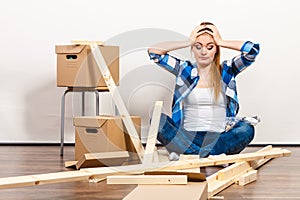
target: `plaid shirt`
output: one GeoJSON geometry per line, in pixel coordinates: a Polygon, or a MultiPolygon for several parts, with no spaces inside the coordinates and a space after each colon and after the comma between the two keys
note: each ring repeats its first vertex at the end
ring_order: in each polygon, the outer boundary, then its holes
{"type": "MultiPolygon", "coordinates": [[[[193,89],[197,84],[200,78],[197,71],[197,66],[189,61],[185,61],[177,58],[168,54],[162,55],[151,53],[149,53],[150,59],[156,63],[176,76],[176,82],[172,106],[172,118],[176,125],[179,127],[183,121],[183,111],[182,100],[188,96],[193,89]]],[[[237,56],[230,60],[225,61],[221,64],[222,66],[222,90],[225,94],[227,98],[227,106],[226,111],[227,121],[229,122],[234,120],[239,110],[239,103],[237,95],[236,83],[235,78],[238,74],[255,61],[255,57],[259,54],[259,44],[254,44],[250,41],[246,41],[243,45],[240,51],[243,52],[237,56]]]]}

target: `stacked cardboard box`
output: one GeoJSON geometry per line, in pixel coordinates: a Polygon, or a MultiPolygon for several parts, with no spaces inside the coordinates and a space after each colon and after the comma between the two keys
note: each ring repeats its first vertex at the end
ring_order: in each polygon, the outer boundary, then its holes
{"type": "MultiPolygon", "coordinates": [[[[77,45],[56,45],[55,49],[57,56],[57,86],[62,87],[106,87],[106,84],[96,63],[93,56],[89,45],[77,45]]],[[[98,45],[99,48],[104,58],[112,76],[116,84],[118,84],[119,78],[119,46],[102,46],[98,45]]]]}
{"type": "MultiPolygon", "coordinates": [[[[74,117],[75,135],[75,160],[81,159],[85,154],[90,153],[101,153],[110,152],[129,151],[130,156],[134,155],[134,147],[127,132],[124,124],[120,116],[83,116],[79,117],[74,117]]],[[[131,118],[139,135],[140,135],[141,131],[141,118],[137,116],[131,116],[131,118]]]]}

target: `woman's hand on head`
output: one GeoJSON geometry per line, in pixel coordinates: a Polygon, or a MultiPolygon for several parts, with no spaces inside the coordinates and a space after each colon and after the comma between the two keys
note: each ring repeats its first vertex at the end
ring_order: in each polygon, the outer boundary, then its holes
{"type": "Polygon", "coordinates": [[[212,25],[199,25],[191,32],[190,37],[191,45],[195,43],[197,37],[202,34],[207,33],[211,35],[215,41],[217,46],[218,45],[219,45],[222,40],[221,36],[216,26],[212,25]]]}
{"type": "Polygon", "coordinates": [[[197,37],[202,34],[208,31],[205,31],[207,30],[200,31],[206,27],[204,25],[200,25],[196,27],[195,28],[191,33],[189,38],[191,42],[191,44],[192,46],[195,42],[197,37]]]}
{"type": "Polygon", "coordinates": [[[221,36],[217,28],[215,27],[217,26],[211,25],[206,25],[206,28],[208,28],[212,30],[212,32],[208,31],[206,32],[213,36],[214,41],[215,39],[216,45],[220,45],[220,44],[222,40],[221,36]]]}

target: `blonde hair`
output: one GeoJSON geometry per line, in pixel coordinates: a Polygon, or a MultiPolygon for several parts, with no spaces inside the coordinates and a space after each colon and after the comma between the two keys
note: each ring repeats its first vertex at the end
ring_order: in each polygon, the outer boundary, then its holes
{"type": "Polygon", "coordinates": [[[215,102],[217,101],[222,90],[221,79],[221,72],[220,57],[220,48],[221,47],[217,46],[217,51],[214,57],[210,73],[211,77],[211,84],[213,88],[214,92],[214,98],[215,102]]]}

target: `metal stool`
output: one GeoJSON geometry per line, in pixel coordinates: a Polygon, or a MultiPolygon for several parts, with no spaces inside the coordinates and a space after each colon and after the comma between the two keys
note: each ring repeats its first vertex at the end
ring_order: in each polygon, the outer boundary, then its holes
{"type": "Polygon", "coordinates": [[[60,151],[60,156],[63,156],[64,142],[64,134],[65,116],[65,99],[66,95],[70,92],[81,92],[82,94],[82,116],[86,115],[85,114],[85,93],[88,92],[94,92],[96,97],[96,115],[99,115],[99,92],[109,91],[107,87],[88,88],[80,87],[68,87],[64,93],[63,92],[61,103],[61,132],[60,151]]]}

